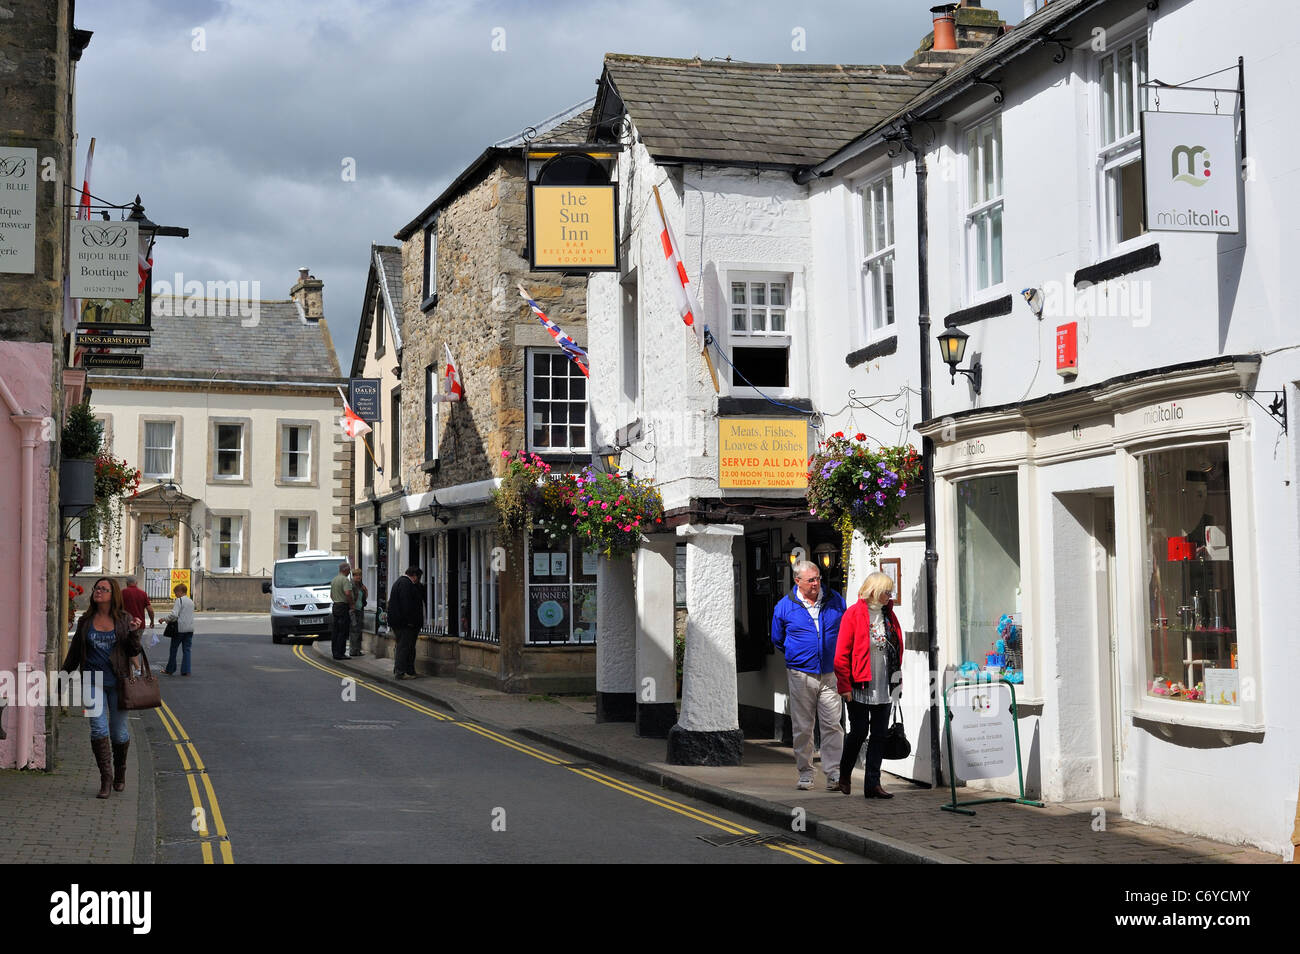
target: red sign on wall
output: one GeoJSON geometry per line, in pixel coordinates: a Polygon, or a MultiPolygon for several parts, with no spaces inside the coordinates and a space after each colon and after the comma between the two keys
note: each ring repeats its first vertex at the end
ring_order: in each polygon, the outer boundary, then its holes
{"type": "Polygon", "coordinates": [[[1057,327],[1056,332],[1056,363],[1057,373],[1063,376],[1070,377],[1078,374],[1077,322],[1071,322],[1057,327]]]}

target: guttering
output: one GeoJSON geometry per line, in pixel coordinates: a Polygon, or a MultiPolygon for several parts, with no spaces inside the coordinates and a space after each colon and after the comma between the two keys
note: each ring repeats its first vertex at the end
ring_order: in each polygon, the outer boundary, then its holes
{"type": "MultiPolygon", "coordinates": [[[[40,652],[33,646],[34,632],[31,619],[32,607],[31,589],[34,581],[35,567],[31,554],[34,537],[34,480],[33,465],[43,417],[26,413],[16,400],[4,380],[0,378],[0,396],[9,411],[11,422],[19,429],[22,449],[20,500],[19,615],[17,673],[31,672],[33,660],[40,652]]],[[[26,768],[31,759],[31,743],[33,707],[18,705],[18,736],[15,760],[16,768],[26,768]]]]}
{"type": "MultiPolygon", "coordinates": [[[[938,109],[977,85],[984,71],[972,67],[992,65],[1000,69],[1024,53],[1039,46],[1040,30],[1065,26],[1107,0],[1094,0],[1085,3],[1059,18],[1046,21],[1029,36],[1016,36],[1025,26],[1024,21],[1014,30],[1000,38],[930,88],[940,90],[937,94],[923,93],[899,109],[861,137],[845,146],[817,165],[800,169],[795,176],[796,183],[803,185],[817,178],[831,175],[842,165],[883,142],[887,131],[896,124],[907,121],[907,116],[938,109]],[[989,53],[1008,37],[1012,39],[994,55],[989,53]],[[945,83],[955,74],[959,74],[965,74],[945,88],[945,83]]],[[[1050,4],[1044,10],[1051,10],[1050,4]]]]}
{"type": "MultiPolygon", "coordinates": [[[[332,390],[341,385],[346,379],[322,382],[271,380],[263,381],[244,379],[223,379],[223,384],[232,384],[265,387],[304,388],[322,388],[332,390]]],[[[90,377],[101,382],[109,381],[120,382],[159,382],[204,383],[209,379],[201,377],[135,376],[107,375],[97,375],[91,374],[90,377]]]]}

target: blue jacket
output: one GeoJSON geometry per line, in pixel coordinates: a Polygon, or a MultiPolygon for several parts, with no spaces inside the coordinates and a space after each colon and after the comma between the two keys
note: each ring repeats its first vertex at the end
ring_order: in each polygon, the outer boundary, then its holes
{"type": "Polygon", "coordinates": [[[772,623],[772,643],[785,655],[786,667],[815,675],[834,672],[834,663],[840,622],[846,610],[846,605],[842,596],[833,590],[823,590],[821,597],[821,606],[816,623],[797,595],[797,588],[792,588],[792,592],[779,601],[774,611],[772,623]]]}

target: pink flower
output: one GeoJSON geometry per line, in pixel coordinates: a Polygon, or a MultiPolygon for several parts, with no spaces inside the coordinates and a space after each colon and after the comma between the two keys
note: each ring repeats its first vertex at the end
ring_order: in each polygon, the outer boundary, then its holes
{"type": "Polygon", "coordinates": [[[604,517],[604,522],[612,522],[612,517],[611,517],[607,515],[607,516],[604,517]]]}
{"type": "Polygon", "coordinates": [[[602,502],[601,507],[602,510],[608,510],[609,506],[607,502],[602,502]]]}

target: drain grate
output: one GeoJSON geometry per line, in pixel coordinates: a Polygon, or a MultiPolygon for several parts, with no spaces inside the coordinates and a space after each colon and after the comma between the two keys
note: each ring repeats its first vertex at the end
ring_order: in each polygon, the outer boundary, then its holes
{"type": "Polygon", "coordinates": [[[712,846],[721,848],[732,847],[744,847],[774,845],[780,847],[796,847],[795,843],[785,835],[777,833],[764,834],[760,833],[739,835],[698,835],[697,838],[712,846]]]}
{"type": "Polygon", "coordinates": [[[350,730],[390,730],[395,727],[390,724],[362,723],[358,724],[354,723],[346,723],[344,724],[335,724],[333,727],[337,729],[350,730]]]}

